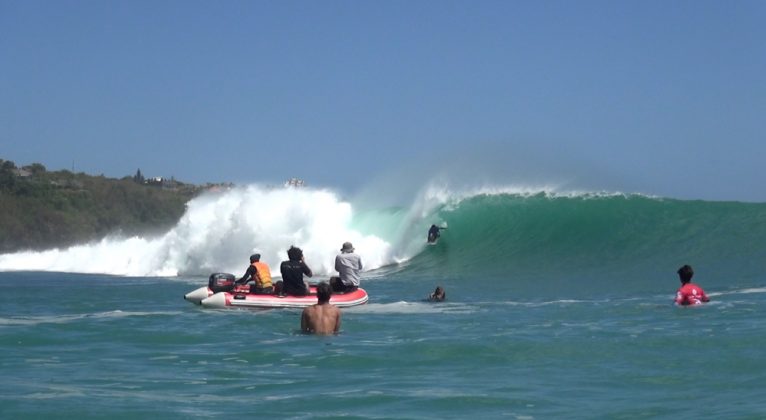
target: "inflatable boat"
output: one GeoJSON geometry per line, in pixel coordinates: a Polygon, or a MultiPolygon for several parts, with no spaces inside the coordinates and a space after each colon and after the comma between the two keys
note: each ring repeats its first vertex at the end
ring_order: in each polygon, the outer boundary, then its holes
{"type": "MultiPolygon", "coordinates": [[[[227,273],[215,273],[210,276],[208,286],[201,287],[186,294],[184,299],[193,303],[212,308],[253,308],[257,309],[280,308],[302,308],[316,304],[317,300],[315,286],[311,286],[311,295],[299,296],[268,294],[253,294],[249,292],[249,287],[245,285],[235,285],[235,276],[227,273]]],[[[368,300],[367,292],[362,287],[352,292],[340,294],[333,293],[329,302],[341,308],[365,304],[368,300]]]]}

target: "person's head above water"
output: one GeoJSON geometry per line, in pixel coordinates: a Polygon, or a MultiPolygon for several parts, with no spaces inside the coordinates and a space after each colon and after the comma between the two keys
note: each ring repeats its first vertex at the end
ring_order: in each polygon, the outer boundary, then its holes
{"type": "Polygon", "coordinates": [[[316,291],[319,304],[327,303],[330,299],[332,294],[332,289],[328,282],[322,282],[317,285],[316,291]]]}
{"type": "Polygon", "coordinates": [[[303,257],[303,253],[301,249],[297,247],[293,246],[292,245],[288,251],[287,250],[288,257],[290,261],[300,261],[303,257]]]}
{"type": "Polygon", "coordinates": [[[259,262],[261,257],[260,254],[255,253],[257,254],[252,254],[249,259],[250,261],[250,263],[259,262]]]}
{"type": "Polygon", "coordinates": [[[694,272],[691,266],[689,265],[685,265],[680,268],[679,268],[677,272],[679,276],[680,280],[682,284],[685,284],[690,282],[694,274],[694,272]]]}
{"type": "Polygon", "coordinates": [[[441,301],[445,300],[446,296],[446,294],[444,290],[441,286],[437,286],[433,293],[429,296],[429,300],[436,301],[441,301]]]}

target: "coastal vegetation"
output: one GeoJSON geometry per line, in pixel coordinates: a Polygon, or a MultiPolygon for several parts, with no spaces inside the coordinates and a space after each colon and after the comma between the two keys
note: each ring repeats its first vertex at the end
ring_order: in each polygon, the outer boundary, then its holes
{"type": "Polygon", "coordinates": [[[109,234],[136,235],[160,231],[174,225],[184,213],[186,203],[209,186],[205,187],[159,178],[145,179],[139,170],[132,176],[116,179],[71,172],[66,170],[48,172],[42,164],[36,163],[18,168],[14,162],[0,159],[0,254],[27,249],[38,250],[71,245],[100,239],[109,234]]]}

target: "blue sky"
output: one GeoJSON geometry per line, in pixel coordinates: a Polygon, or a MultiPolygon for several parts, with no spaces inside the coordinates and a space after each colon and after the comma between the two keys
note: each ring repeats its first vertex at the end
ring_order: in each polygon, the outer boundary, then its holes
{"type": "Polygon", "coordinates": [[[491,180],[502,185],[553,183],[571,188],[616,190],[685,198],[766,201],[766,122],[766,1],[230,1],[0,1],[0,157],[22,165],[38,162],[52,170],[67,169],[112,177],[132,176],[139,167],[146,176],[172,176],[185,182],[281,182],[294,175],[312,184],[353,192],[387,181],[421,185],[437,174],[467,181],[491,180]]]}

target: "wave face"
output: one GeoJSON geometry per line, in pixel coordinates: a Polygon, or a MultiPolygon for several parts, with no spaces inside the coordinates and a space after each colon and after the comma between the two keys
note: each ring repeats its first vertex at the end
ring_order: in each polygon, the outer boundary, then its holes
{"type": "Polygon", "coordinates": [[[524,194],[499,192],[477,194],[454,200],[435,213],[449,227],[437,244],[409,262],[409,270],[440,278],[469,278],[484,281],[514,283],[519,291],[543,288],[570,290],[576,288],[588,290],[629,287],[662,290],[678,285],[675,270],[683,264],[692,264],[706,284],[755,281],[763,283],[766,271],[766,204],[688,201],[619,194],[524,194]]]}
{"type": "Polygon", "coordinates": [[[111,238],[66,249],[0,255],[0,270],[30,270],[99,273],[139,276],[206,275],[214,271],[244,272],[249,254],[257,251],[278,275],[278,265],[290,244],[302,247],[309,265],[319,275],[332,275],[334,256],[344,241],[353,242],[368,271],[383,267],[379,277],[402,275],[446,279],[473,279],[525,283],[532,287],[571,287],[572,281],[585,281],[604,288],[623,280],[646,283],[661,278],[667,283],[679,265],[689,263],[722,281],[733,273],[741,279],[762,279],[766,268],[766,204],[727,202],[686,201],[634,195],[595,193],[555,193],[539,189],[501,188],[456,192],[443,188],[426,188],[409,207],[367,208],[354,210],[354,206],[328,190],[298,189],[267,189],[256,185],[199,197],[189,202],[187,212],[171,231],[153,238],[111,238]],[[446,227],[437,246],[425,246],[426,231],[432,223],[446,227]]]}

